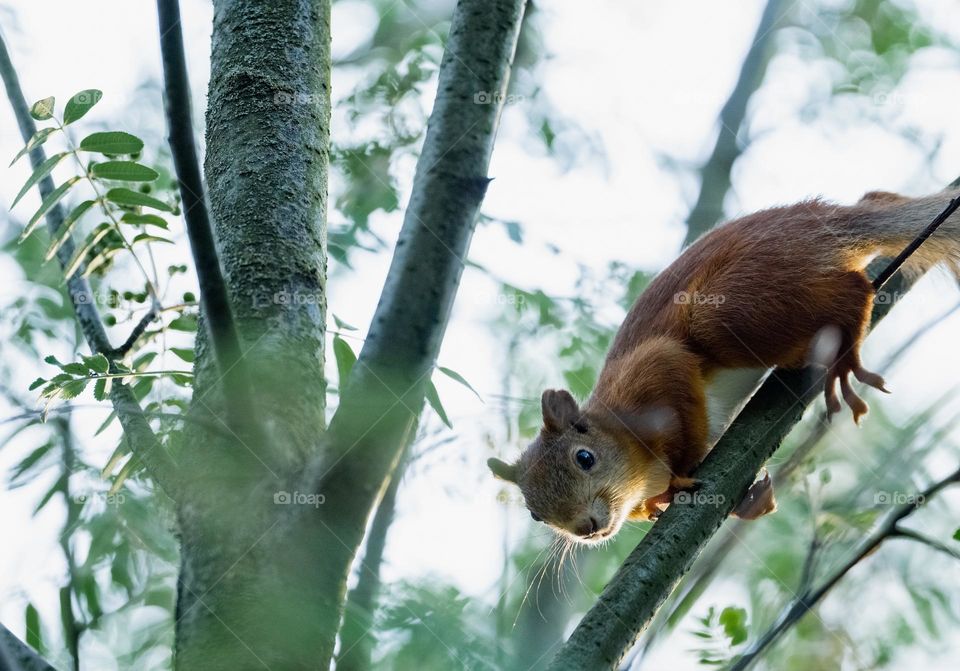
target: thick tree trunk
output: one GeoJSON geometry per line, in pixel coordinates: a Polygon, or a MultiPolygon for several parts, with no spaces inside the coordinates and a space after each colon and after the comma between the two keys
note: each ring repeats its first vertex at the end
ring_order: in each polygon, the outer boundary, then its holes
{"type": "MultiPolygon", "coordinates": [[[[180,669],[315,669],[325,667],[329,623],[319,613],[332,602],[324,598],[316,578],[324,559],[322,548],[305,541],[296,508],[315,510],[314,501],[297,503],[290,483],[308,455],[317,453],[324,425],[325,221],[329,132],[330,0],[215,0],[207,129],[206,178],[217,241],[245,361],[254,384],[257,416],[266,439],[255,445],[248,434],[229,442],[194,423],[187,425],[179,460],[185,483],[177,505],[182,562],[177,609],[176,667],[180,669]]],[[[197,337],[196,382],[191,412],[215,423],[225,419],[221,378],[202,323],[197,337]]]]}
{"type": "MultiPolygon", "coordinates": [[[[316,449],[317,434],[324,424],[325,243],[330,104],[329,0],[215,0],[212,43],[205,170],[220,253],[247,364],[256,386],[258,412],[263,412],[280,462],[289,462],[316,449]]],[[[197,396],[208,393],[216,383],[205,339],[198,358],[197,396]]]]}
{"type": "MultiPolygon", "coordinates": [[[[180,453],[189,481],[178,509],[182,552],[176,663],[182,669],[327,668],[332,658],[351,564],[362,539],[368,517],[423,404],[423,384],[434,365],[486,184],[486,172],[522,12],[523,0],[462,0],[457,8],[441,70],[438,93],[400,241],[370,335],[343,395],[331,436],[323,436],[323,218],[326,183],[329,54],[328,5],[324,2],[216,0],[208,122],[207,179],[223,266],[269,444],[227,443],[193,432],[180,453]]],[[[198,333],[197,383],[192,410],[199,414],[222,415],[217,373],[202,330],[198,333]]]]}

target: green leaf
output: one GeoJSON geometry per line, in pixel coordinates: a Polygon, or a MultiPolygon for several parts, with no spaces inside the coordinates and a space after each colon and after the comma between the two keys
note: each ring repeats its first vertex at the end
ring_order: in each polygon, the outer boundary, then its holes
{"type": "Polygon", "coordinates": [[[184,361],[188,363],[193,363],[195,358],[195,354],[193,349],[189,348],[173,348],[172,346],[171,350],[175,355],[184,361]]]}
{"type": "Polygon", "coordinates": [[[52,241],[45,255],[45,260],[48,261],[52,259],[69,237],[73,227],[80,219],[97,201],[92,200],[85,200],[78,205],[69,213],[56,233],[57,237],[52,241]]]}
{"type": "Polygon", "coordinates": [[[109,131],[107,132],[96,132],[89,135],[80,142],[79,149],[84,151],[101,153],[107,155],[122,155],[139,153],[145,145],[141,139],[131,134],[120,131],[109,131]]]}
{"type": "Polygon", "coordinates": [[[105,374],[109,372],[109,360],[101,353],[97,353],[96,355],[83,357],[83,361],[90,370],[96,373],[105,374]]]}
{"type": "Polygon", "coordinates": [[[338,329],[348,331],[358,331],[357,327],[355,327],[341,320],[336,314],[332,314],[333,318],[338,329]]]}
{"type": "Polygon", "coordinates": [[[53,497],[53,496],[59,492],[64,491],[67,479],[66,475],[62,475],[46,493],[34,508],[33,513],[35,515],[42,510],[53,497]]]}
{"type": "Polygon", "coordinates": [[[112,411],[106,419],[100,426],[97,430],[94,435],[95,437],[100,435],[104,431],[117,419],[117,415],[115,411],[112,411]]]}
{"type": "Polygon", "coordinates": [[[157,357],[158,353],[156,352],[145,352],[133,360],[132,365],[132,370],[139,372],[141,372],[146,369],[153,360],[157,357]]]}
{"type": "Polygon", "coordinates": [[[89,371],[88,367],[84,364],[73,362],[64,365],[63,370],[67,373],[74,375],[86,376],[89,371]]]}
{"type": "Polygon", "coordinates": [[[87,264],[82,274],[83,278],[88,278],[99,269],[105,266],[114,256],[122,251],[120,248],[109,248],[107,249],[92,250],[98,252],[87,258],[87,264]]]}
{"type": "Polygon", "coordinates": [[[33,391],[47,382],[47,380],[41,377],[39,377],[32,382],[28,389],[29,391],[33,391]]]}
{"type": "Polygon", "coordinates": [[[159,176],[157,172],[149,167],[133,161],[108,161],[94,164],[91,170],[92,174],[101,179],[124,181],[147,182],[156,180],[159,176]]]}
{"type": "Polygon", "coordinates": [[[19,201],[31,188],[52,171],[54,167],[62,161],[65,157],[69,155],[69,152],[61,152],[49,157],[36,168],[23,186],[11,205],[11,210],[19,201]]]}
{"type": "Polygon", "coordinates": [[[22,157],[35,148],[42,145],[57,128],[53,127],[49,127],[37,130],[24,147],[22,148],[11,162],[9,166],[12,166],[22,157]]]}
{"type": "Polygon", "coordinates": [[[197,318],[193,315],[181,315],[181,316],[171,321],[168,327],[169,329],[174,330],[188,332],[195,332],[197,329],[197,318]]]}
{"type": "Polygon", "coordinates": [[[106,199],[119,205],[132,206],[144,206],[167,212],[172,212],[173,210],[169,205],[159,200],[133,190],[120,187],[109,189],[106,195],[106,199]]]}
{"type": "Polygon", "coordinates": [[[349,344],[344,339],[339,336],[334,336],[333,343],[333,348],[337,366],[338,374],[339,386],[342,391],[348,379],[353,366],[356,362],[357,358],[349,344]]]}
{"type": "Polygon", "coordinates": [[[136,225],[150,225],[159,227],[164,229],[168,229],[168,223],[160,216],[153,214],[140,214],[128,212],[121,217],[121,222],[136,225]]]}
{"type": "Polygon", "coordinates": [[[33,603],[28,603],[25,610],[25,619],[26,643],[42,655],[44,651],[39,614],[33,603]]]}
{"type": "Polygon", "coordinates": [[[479,400],[484,401],[475,388],[473,388],[463,376],[455,371],[446,367],[438,366],[437,370],[447,376],[461,384],[467,388],[476,395],[479,400]]]}
{"type": "Polygon", "coordinates": [[[721,612],[718,619],[719,623],[723,626],[725,634],[729,637],[731,646],[735,646],[740,644],[747,640],[748,635],[747,624],[747,614],[745,609],[736,607],[726,607],[721,612]]]}
{"type": "Polygon", "coordinates": [[[131,245],[145,242],[149,243],[150,242],[174,244],[173,241],[166,238],[145,233],[141,233],[134,237],[131,242],[131,245]]]}
{"type": "Polygon", "coordinates": [[[88,254],[99,241],[112,230],[111,225],[105,222],[98,225],[90,234],[84,242],[76,251],[74,255],[70,260],[64,270],[64,277],[69,280],[76,272],[88,254]]]}
{"type": "Polygon", "coordinates": [[[44,358],[44,362],[61,368],[63,364],[53,355],[49,355],[44,358]]]}
{"type": "Polygon", "coordinates": [[[81,179],[78,175],[67,180],[51,192],[42,202],[40,207],[35,213],[22,233],[20,237],[21,242],[27,238],[35,229],[42,219],[63,197],[69,189],[81,179]]]}
{"type": "Polygon", "coordinates": [[[52,96],[40,100],[36,102],[31,106],[30,113],[35,120],[42,121],[52,118],[55,106],[55,98],[52,96]]]}
{"type": "Polygon", "coordinates": [[[94,396],[96,401],[103,401],[108,395],[112,386],[113,378],[100,378],[96,380],[94,387],[94,396]]]}
{"type": "Polygon", "coordinates": [[[443,423],[449,428],[453,428],[452,424],[448,417],[444,408],[440,400],[438,392],[432,381],[428,381],[426,391],[426,399],[429,404],[437,414],[443,423]]]}
{"type": "Polygon", "coordinates": [[[91,108],[99,102],[102,97],[102,91],[95,89],[87,89],[77,93],[67,101],[64,111],[63,120],[63,124],[67,125],[82,118],[91,108]]]}
{"type": "Polygon", "coordinates": [[[89,382],[89,380],[85,378],[74,380],[63,385],[61,389],[61,394],[64,399],[67,400],[74,398],[84,391],[89,382]]]}
{"type": "Polygon", "coordinates": [[[53,445],[50,441],[33,450],[30,454],[17,464],[17,466],[11,470],[10,479],[11,484],[18,480],[26,473],[43,459],[50,451],[53,445]]]}
{"type": "Polygon", "coordinates": [[[954,532],[953,536],[953,540],[960,541],[960,528],[959,528],[954,532]]]}

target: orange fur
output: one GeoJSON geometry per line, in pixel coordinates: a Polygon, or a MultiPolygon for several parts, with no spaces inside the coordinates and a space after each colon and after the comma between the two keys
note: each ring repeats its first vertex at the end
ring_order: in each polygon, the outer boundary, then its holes
{"type": "MultiPolygon", "coordinates": [[[[629,311],[614,340],[593,393],[581,409],[567,392],[546,391],[543,398],[544,430],[514,466],[493,459],[490,466],[498,476],[519,484],[533,516],[586,543],[615,534],[626,517],[654,518],[673,493],[696,485],[690,477],[709,449],[706,385],[721,370],[742,368],[801,367],[809,363],[812,352],[826,369],[824,394],[831,413],[841,408],[836,385],[857,421],[868,409],[852,387],[848,376],[885,391],[881,377],[864,369],[858,356],[875,293],[863,270],[874,256],[895,256],[945,207],[953,193],[914,199],[883,192],[870,192],[854,206],[839,206],[815,200],[769,209],[737,219],[701,237],[654,280],[629,311]],[[589,450],[592,464],[583,469],[576,455],[589,450]]],[[[960,216],[954,215],[904,264],[903,271],[916,276],[938,262],[960,275],[960,216]]],[[[776,509],[770,481],[758,483],[738,513],[750,518],[776,509]]]]}

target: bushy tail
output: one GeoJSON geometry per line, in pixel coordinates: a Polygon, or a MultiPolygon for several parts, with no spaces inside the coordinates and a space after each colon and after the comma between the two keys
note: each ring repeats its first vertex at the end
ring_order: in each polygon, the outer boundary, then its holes
{"type": "MultiPolygon", "coordinates": [[[[910,198],[887,192],[873,192],[866,194],[855,207],[847,233],[852,233],[862,242],[883,256],[892,258],[898,255],[920,235],[934,219],[944,211],[954,197],[960,196],[960,190],[952,187],[934,195],[918,198],[910,198]]],[[[904,262],[903,272],[912,277],[918,276],[938,264],[943,264],[960,282],[960,212],[955,212],[945,220],[935,232],[904,262]]]]}

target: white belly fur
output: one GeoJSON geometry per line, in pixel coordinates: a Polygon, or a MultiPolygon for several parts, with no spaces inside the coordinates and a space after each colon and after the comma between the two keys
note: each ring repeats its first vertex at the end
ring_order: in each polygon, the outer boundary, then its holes
{"type": "Polygon", "coordinates": [[[709,382],[706,389],[709,427],[709,444],[711,449],[769,373],[771,369],[761,368],[741,368],[724,370],[715,374],[709,382]]]}

